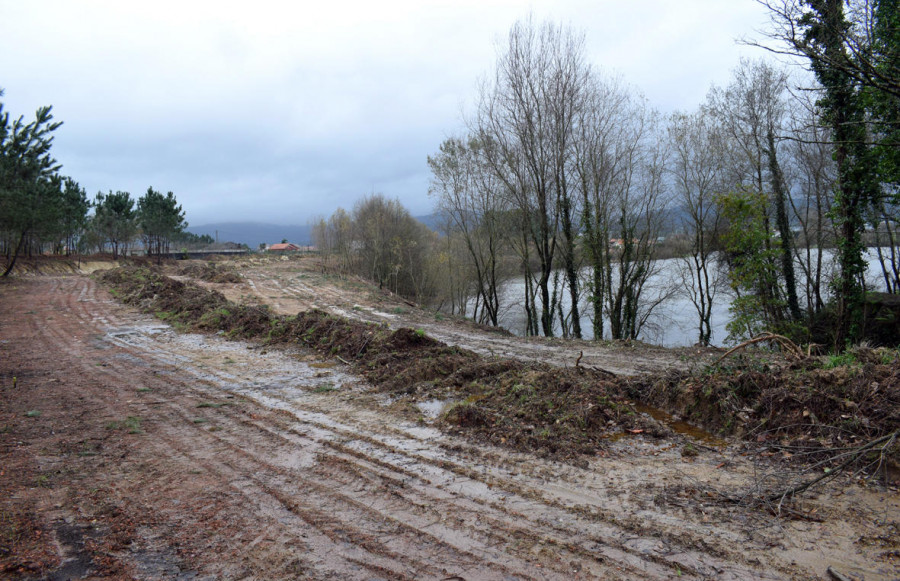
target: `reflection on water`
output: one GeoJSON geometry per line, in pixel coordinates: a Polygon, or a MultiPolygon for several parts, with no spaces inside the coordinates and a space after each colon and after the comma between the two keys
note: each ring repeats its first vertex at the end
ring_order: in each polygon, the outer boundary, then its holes
{"type": "MultiPolygon", "coordinates": [[[[655,261],[656,272],[646,283],[643,294],[645,304],[652,304],[662,297],[666,297],[653,311],[642,330],[639,338],[648,343],[671,347],[689,346],[697,343],[699,335],[699,320],[696,309],[687,293],[683,290],[682,275],[683,262],[680,258],[655,261]]],[[[526,319],[523,307],[525,292],[524,278],[517,278],[504,284],[501,290],[501,308],[500,325],[517,335],[525,335],[526,319]]],[[[726,328],[729,318],[729,307],[734,294],[723,284],[714,301],[711,318],[712,344],[718,346],[724,345],[728,335],[726,328]]],[[[582,331],[585,339],[593,339],[592,310],[585,297],[579,303],[582,331]]],[[[873,248],[867,256],[869,268],[867,278],[873,288],[878,289],[882,287],[880,266],[873,248]]],[[[802,305],[805,282],[802,270],[797,269],[798,287],[802,305]]],[[[562,298],[564,312],[569,312],[571,302],[565,291],[562,298]]],[[[830,251],[825,253],[824,263],[829,263],[832,258],[830,251]]],[[[585,269],[581,272],[584,280],[590,273],[585,269]]],[[[558,335],[562,333],[558,321],[555,330],[558,335]]],[[[608,320],[604,326],[608,330],[608,320]]]]}

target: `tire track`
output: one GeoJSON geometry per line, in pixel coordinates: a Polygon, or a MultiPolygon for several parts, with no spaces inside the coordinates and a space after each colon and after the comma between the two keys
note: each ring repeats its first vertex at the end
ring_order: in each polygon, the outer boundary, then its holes
{"type": "MultiPolygon", "coordinates": [[[[431,429],[385,423],[384,414],[309,392],[319,379],[315,368],[277,352],[265,356],[240,344],[209,337],[175,335],[156,322],[113,303],[93,281],[79,277],[36,279],[53,298],[48,307],[67,319],[68,327],[33,320],[34,333],[79,373],[97,378],[106,391],[102,397],[87,389],[81,395],[115,418],[133,412],[147,417],[145,442],[153,457],[167,457],[173,465],[199,467],[210,480],[223,483],[228,500],[210,518],[265,521],[249,546],[233,548],[243,560],[281,576],[291,567],[310,568],[318,576],[404,578],[439,578],[452,574],[486,579],[615,578],[651,579],[658,578],[776,579],[789,577],[753,566],[741,557],[737,535],[722,527],[698,536],[686,522],[666,514],[646,514],[643,531],[621,525],[613,499],[574,488],[578,481],[543,482],[539,471],[559,468],[526,456],[509,455],[496,463],[483,454],[477,469],[463,453],[452,450],[466,446],[431,429]],[[301,545],[304,559],[286,559],[301,545]],[[138,388],[151,390],[145,397],[136,393],[138,388]],[[221,407],[197,408],[207,402],[221,407]],[[338,403],[338,414],[327,406],[338,403]]],[[[153,475],[154,487],[179,490],[178,477],[153,475]]],[[[337,369],[327,379],[349,389],[356,380],[337,369]]],[[[142,501],[153,507],[153,496],[142,501]]],[[[169,517],[177,522],[177,509],[169,517]]]]}

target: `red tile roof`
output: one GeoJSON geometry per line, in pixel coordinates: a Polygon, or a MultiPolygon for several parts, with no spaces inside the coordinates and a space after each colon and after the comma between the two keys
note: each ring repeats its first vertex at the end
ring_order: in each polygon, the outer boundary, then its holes
{"type": "Polygon", "coordinates": [[[299,247],[291,243],[277,243],[279,244],[274,244],[268,247],[268,251],[299,251],[300,249],[299,247]]]}

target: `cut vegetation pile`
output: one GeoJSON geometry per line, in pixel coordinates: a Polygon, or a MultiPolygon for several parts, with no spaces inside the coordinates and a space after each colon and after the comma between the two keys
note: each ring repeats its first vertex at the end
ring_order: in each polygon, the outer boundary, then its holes
{"type": "Polygon", "coordinates": [[[584,368],[562,369],[544,364],[527,364],[506,360],[479,364],[458,371],[440,382],[455,387],[468,397],[450,408],[443,418],[445,424],[459,430],[468,430],[495,444],[530,450],[546,456],[560,457],[597,453],[609,436],[625,433],[659,436],[672,435],[667,427],[647,415],[637,413],[621,396],[618,384],[604,372],[584,368]]]}
{"type": "Polygon", "coordinates": [[[179,271],[179,275],[214,283],[240,283],[243,279],[240,274],[229,268],[224,267],[213,262],[209,262],[202,264],[189,264],[183,267],[179,271]]]}
{"type": "Polygon", "coordinates": [[[837,447],[856,444],[894,432],[900,427],[900,368],[896,350],[859,350],[845,361],[808,358],[791,364],[782,360],[767,363],[758,358],[730,359],[727,364],[695,372],[653,377],[617,378],[603,371],[580,367],[562,369],[537,363],[488,358],[434,340],[418,330],[365,323],[314,310],[291,317],[277,316],[264,307],[230,303],[222,294],[164,276],[154,268],[130,266],[99,275],[124,302],[135,305],[183,328],[275,343],[299,344],[349,364],[380,389],[400,398],[455,401],[440,420],[445,427],[496,444],[559,458],[596,453],[610,436],[625,434],[670,435],[669,427],[645,414],[637,413],[631,401],[654,405],[715,433],[742,437],[752,442],[806,442],[821,447],[837,447]]]}
{"type": "Polygon", "coordinates": [[[756,442],[782,441],[796,445],[839,447],[879,438],[900,430],[900,358],[897,350],[858,348],[838,358],[809,357],[793,362],[766,362],[759,359],[741,359],[726,365],[710,367],[696,373],[674,373],[661,377],[640,377],[629,380],[628,391],[635,399],[681,414],[686,420],[723,435],[734,435],[756,442]]]}

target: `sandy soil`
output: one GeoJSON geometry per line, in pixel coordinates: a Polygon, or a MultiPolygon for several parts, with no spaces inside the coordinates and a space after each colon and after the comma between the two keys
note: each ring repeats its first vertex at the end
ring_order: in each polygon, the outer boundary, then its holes
{"type": "MultiPolygon", "coordinates": [[[[415,409],[385,399],[344,368],[303,351],[276,350],[217,337],[177,333],[159,321],[122,306],[87,276],[24,277],[0,285],[0,572],[8,578],[237,579],[826,579],[829,566],[852,579],[899,579],[897,540],[900,500],[896,491],[844,480],[803,501],[801,518],[778,518],[759,510],[715,502],[716,491],[735,493],[754,488],[765,468],[729,446],[696,445],[698,456],[683,456],[685,439],[645,440],[639,436],[617,441],[582,468],[480,445],[440,433],[431,422],[441,402],[415,409]]],[[[214,286],[233,299],[263,301],[282,313],[317,306],[365,319],[414,325],[442,340],[485,351],[573,363],[575,349],[555,342],[527,341],[479,331],[461,322],[441,320],[352,282],[330,279],[292,261],[246,265],[246,283],[214,286]]],[[[579,346],[589,363],[621,373],[691,364],[689,352],[579,346]]]]}

